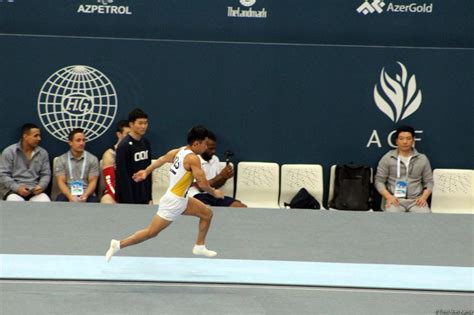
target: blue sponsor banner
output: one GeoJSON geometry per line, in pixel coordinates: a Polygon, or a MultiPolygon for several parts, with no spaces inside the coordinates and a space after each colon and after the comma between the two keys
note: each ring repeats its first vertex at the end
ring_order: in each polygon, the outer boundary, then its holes
{"type": "Polygon", "coordinates": [[[19,0],[10,1],[2,0],[0,4],[0,33],[135,38],[218,41],[243,41],[277,43],[306,43],[432,47],[474,47],[472,15],[474,0],[425,0],[419,1],[397,0],[340,0],[324,1],[302,0],[287,1],[263,0],[206,0],[200,1],[166,0],[155,1],[143,0],[72,0],[65,1],[49,0],[36,1],[19,0]]]}
{"type": "Polygon", "coordinates": [[[386,47],[220,43],[182,41],[78,39],[54,37],[0,36],[1,51],[0,56],[0,105],[2,116],[0,149],[19,140],[19,127],[26,122],[35,122],[43,128],[43,145],[53,158],[66,151],[69,146],[61,140],[71,127],[80,126],[88,129],[88,149],[100,157],[103,151],[114,143],[114,123],[123,118],[135,107],[142,107],[150,116],[149,138],[156,156],[171,148],[184,144],[187,128],[197,124],[204,124],[214,131],[219,139],[218,154],[230,149],[236,153],[234,161],[274,161],[280,163],[320,163],[328,170],[331,164],[354,162],[375,166],[380,157],[391,148],[391,131],[401,124],[412,124],[417,131],[417,149],[427,154],[434,168],[474,168],[472,138],[473,49],[392,48],[386,47]]]}

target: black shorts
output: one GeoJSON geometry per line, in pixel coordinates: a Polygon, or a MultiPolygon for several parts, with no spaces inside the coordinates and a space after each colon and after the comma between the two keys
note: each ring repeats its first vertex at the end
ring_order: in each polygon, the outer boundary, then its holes
{"type": "Polygon", "coordinates": [[[216,198],[213,196],[207,193],[199,193],[193,196],[193,197],[203,202],[203,203],[211,206],[228,207],[235,201],[235,199],[230,197],[226,196],[225,195],[223,199],[216,198]]]}

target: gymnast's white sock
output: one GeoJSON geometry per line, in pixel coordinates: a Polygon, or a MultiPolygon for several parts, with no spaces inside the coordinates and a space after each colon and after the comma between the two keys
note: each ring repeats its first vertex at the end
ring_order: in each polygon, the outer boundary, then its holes
{"type": "Polygon", "coordinates": [[[106,254],[106,261],[109,262],[114,254],[120,250],[120,241],[119,241],[112,239],[110,243],[110,245],[109,249],[106,254]]]}
{"type": "Polygon", "coordinates": [[[200,255],[208,257],[213,257],[217,255],[217,252],[210,250],[207,249],[205,245],[195,245],[193,249],[193,254],[196,255],[200,255]]]}

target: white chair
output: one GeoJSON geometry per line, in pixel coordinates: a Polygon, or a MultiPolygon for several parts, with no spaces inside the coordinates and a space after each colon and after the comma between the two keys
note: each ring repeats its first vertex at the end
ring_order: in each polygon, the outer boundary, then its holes
{"type": "Polygon", "coordinates": [[[301,164],[285,164],[281,166],[281,191],[279,204],[281,208],[285,208],[284,203],[290,203],[291,200],[301,188],[305,188],[311,195],[315,197],[323,209],[322,205],[324,189],[323,182],[323,169],[321,165],[301,164]]]}
{"type": "MultiPolygon", "coordinates": [[[[332,165],[330,169],[330,178],[329,185],[328,200],[327,209],[332,210],[338,210],[329,207],[330,202],[332,201],[334,197],[335,177],[336,173],[336,169],[337,165],[332,165]]],[[[370,168],[370,183],[373,184],[373,179],[374,173],[373,168],[370,168]]],[[[371,209],[368,211],[373,211],[373,209],[371,209]]]]}
{"type": "Polygon", "coordinates": [[[474,214],[474,170],[452,169],[435,169],[433,173],[434,181],[434,186],[432,194],[432,198],[431,209],[433,213],[465,213],[474,214]]]}
{"type": "MultiPolygon", "coordinates": [[[[172,163],[166,163],[159,168],[155,169],[152,173],[152,196],[153,204],[158,204],[160,199],[165,193],[168,188],[169,184],[169,180],[170,168],[172,163]]],[[[156,160],[152,160],[152,164],[153,162],[156,160]]]]}
{"type": "Polygon", "coordinates": [[[251,208],[279,208],[278,202],[279,188],[279,165],[276,163],[254,162],[239,162],[237,170],[236,199],[241,201],[251,208]]]}
{"type": "MultiPolygon", "coordinates": [[[[233,197],[234,195],[234,177],[228,179],[225,184],[221,187],[219,189],[223,192],[225,196],[233,197]]],[[[220,171],[226,166],[226,162],[220,162],[220,171]]],[[[234,167],[233,163],[230,163],[231,166],[234,167]]]]}
{"type": "Polygon", "coordinates": [[[336,167],[338,165],[332,165],[330,169],[329,189],[328,194],[328,209],[332,209],[329,206],[330,202],[333,200],[334,196],[335,177],[335,173],[336,167]]]}

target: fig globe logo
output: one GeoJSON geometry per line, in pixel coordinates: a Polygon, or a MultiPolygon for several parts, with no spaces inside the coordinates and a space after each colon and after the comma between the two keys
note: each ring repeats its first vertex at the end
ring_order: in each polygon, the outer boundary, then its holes
{"type": "Polygon", "coordinates": [[[401,62],[397,62],[401,69],[401,73],[396,75],[394,78],[387,74],[384,67],[380,74],[380,91],[377,85],[374,86],[374,91],[373,93],[375,102],[378,108],[394,122],[396,123],[406,118],[415,112],[420,107],[422,100],[422,91],[417,89],[416,77],[413,74],[408,80],[408,74],[405,66],[401,62]]]}
{"type": "Polygon", "coordinates": [[[41,89],[39,94],[37,107],[40,120],[47,131],[57,139],[67,142],[67,138],[70,131],[76,128],[83,128],[89,142],[101,136],[112,124],[116,115],[118,106],[117,95],[114,87],[111,82],[103,73],[96,69],[89,66],[79,65],[73,65],[61,69],[54,73],[46,80],[41,89]]]}

